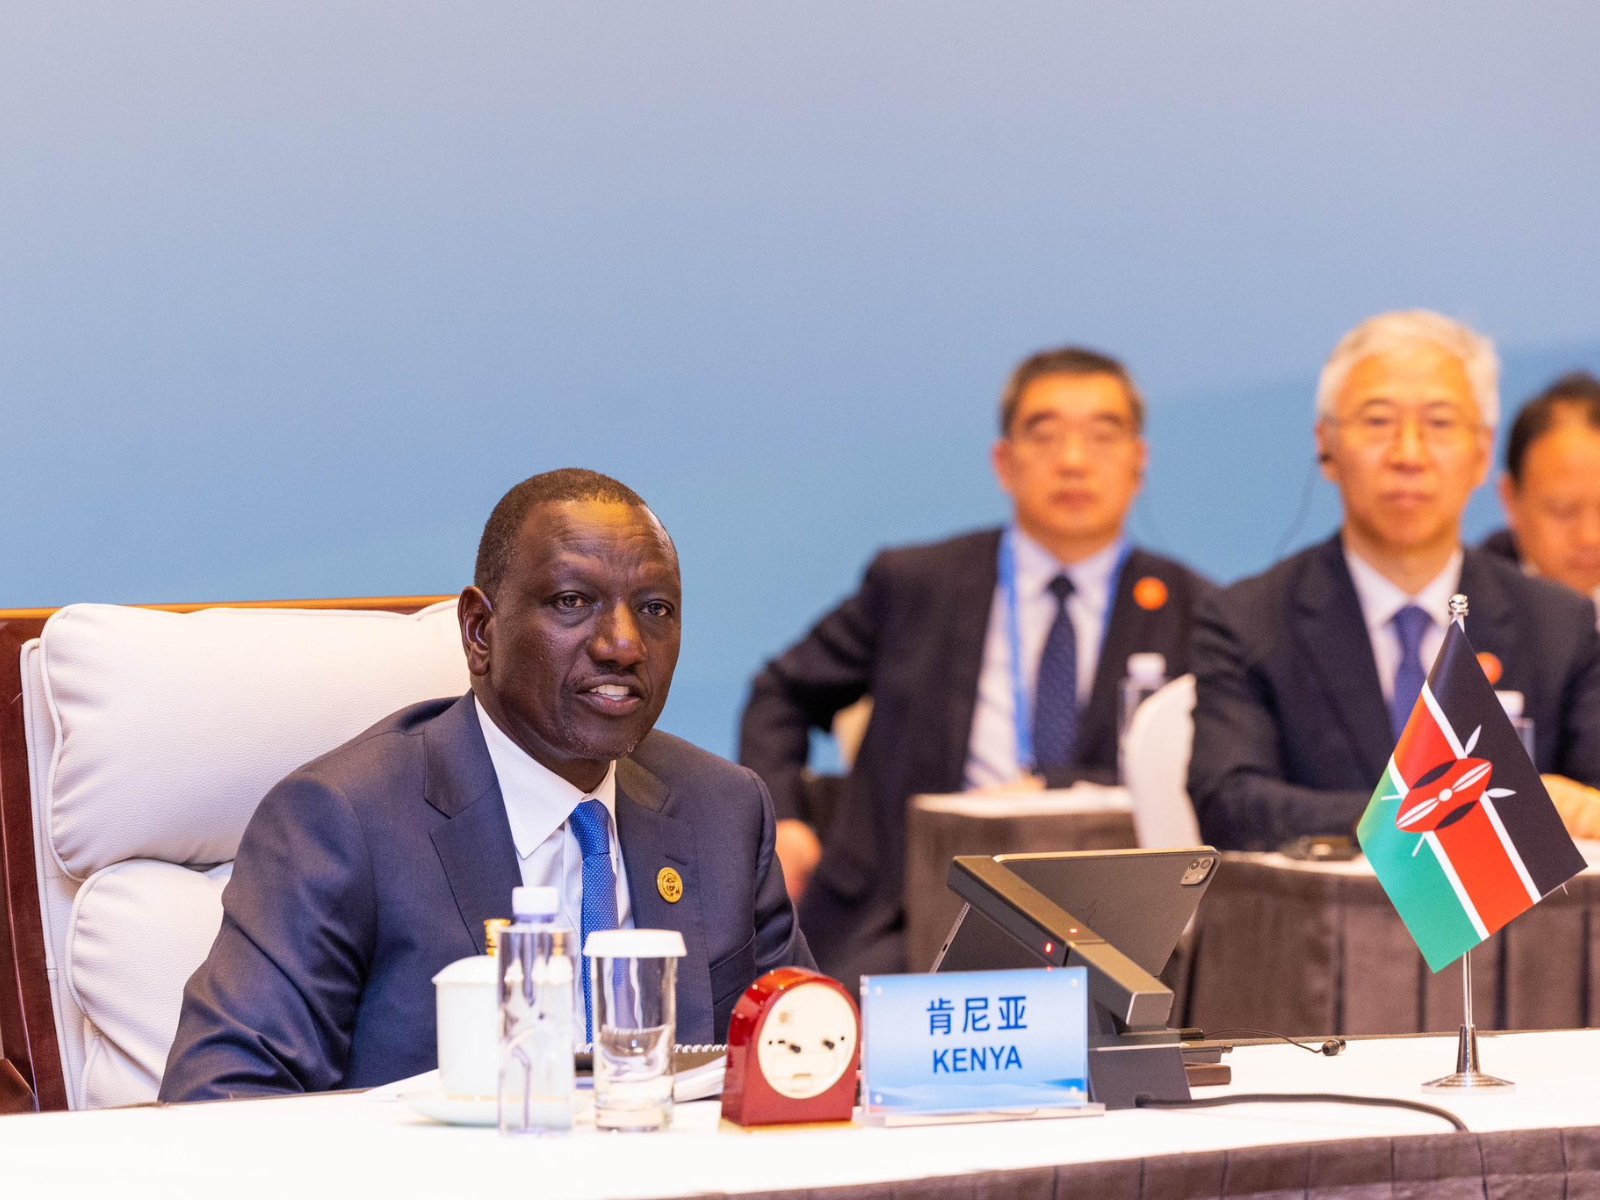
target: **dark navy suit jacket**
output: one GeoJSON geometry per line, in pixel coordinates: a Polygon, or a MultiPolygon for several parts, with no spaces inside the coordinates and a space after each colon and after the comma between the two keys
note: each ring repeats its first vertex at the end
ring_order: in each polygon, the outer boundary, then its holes
{"type": "MultiPolygon", "coordinates": [[[[286,778],[267,795],[248,824],[224,898],[224,921],[209,956],[186,986],[182,1014],[160,1093],[164,1101],[373,1086],[423,1072],[436,1066],[436,1013],[432,976],[452,960],[484,952],[484,919],[508,915],[512,889],[522,881],[504,804],[470,696],[412,705],[286,778]]],[[[678,971],[678,1040],[689,1043],[724,1041],[732,1008],[748,983],[772,967],[813,962],[797,927],[774,854],[774,814],[766,789],[754,774],[666,734],[652,733],[616,769],[616,816],[636,926],[679,929],[688,949],[678,971]],[[670,865],[683,877],[683,898],[671,905],[657,893],[657,874],[670,865]]]]}
{"type": "MultiPolygon", "coordinates": [[[[1300,835],[1351,834],[1385,769],[1395,743],[1368,632],[1337,535],[1211,597],[1198,611],[1192,662],[1198,686],[1189,787],[1205,841],[1221,849],[1273,849],[1300,835]]],[[[1526,715],[1533,718],[1538,768],[1600,786],[1600,643],[1591,602],[1564,587],[1526,576],[1503,557],[1483,550],[1466,549],[1459,586],[1469,599],[1467,635],[1480,655],[1493,654],[1502,673],[1495,687],[1524,693],[1526,715]]]]}
{"type": "MultiPolygon", "coordinates": [[[[828,729],[836,712],[870,692],[873,714],[831,828],[823,831],[823,858],[800,904],[801,923],[824,970],[848,983],[861,973],[926,969],[930,964],[904,962],[904,901],[907,801],[913,794],[961,791],[990,611],[997,586],[1000,529],[883,552],[869,565],[861,588],[756,677],[742,723],[739,759],[768,781],[780,818],[802,818],[802,785],[811,728],[828,729]]],[[[1117,695],[1130,653],[1161,652],[1173,676],[1187,671],[1191,611],[1210,584],[1180,564],[1134,548],[1120,577],[1090,699],[1081,717],[1077,765],[1048,778],[1056,786],[1082,778],[1111,782],[1116,772],[1117,695]],[[1166,603],[1146,610],[1131,599],[1135,584],[1149,576],[1163,581],[1166,603]]]]}

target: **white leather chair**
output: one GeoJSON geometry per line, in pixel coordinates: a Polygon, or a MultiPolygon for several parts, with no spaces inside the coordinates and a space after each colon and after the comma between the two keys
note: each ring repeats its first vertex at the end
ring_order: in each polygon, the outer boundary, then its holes
{"type": "Polygon", "coordinates": [[[1184,848],[1202,845],[1198,824],[1186,786],[1193,739],[1194,677],[1186,674],[1168,683],[1139,706],[1129,724],[1124,745],[1124,775],[1131,797],[1138,846],[1150,849],[1184,848]]]}
{"type": "Polygon", "coordinates": [[[16,978],[4,1013],[6,1057],[19,1065],[41,1108],[92,1108],[153,1100],[176,1027],[182,987],[208,951],[221,919],[220,895],[245,825],[261,797],[282,776],[409,702],[464,693],[468,680],[451,599],[419,608],[427,598],[365,602],[367,610],[289,607],[213,608],[184,612],[80,604],[56,611],[18,653],[31,823],[34,906],[13,845],[17,835],[15,744],[0,728],[0,804],[6,811],[6,877],[16,978]]]}

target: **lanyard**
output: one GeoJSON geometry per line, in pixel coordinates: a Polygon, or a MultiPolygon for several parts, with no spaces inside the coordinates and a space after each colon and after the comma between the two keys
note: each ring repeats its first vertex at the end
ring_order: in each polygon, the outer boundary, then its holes
{"type": "MultiPolygon", "coordinates": [[[[1020,605],[1016,576],[1015,526],[1010,526],[1002,535],[999,557],[999,581],[1004,601],[1018,766],[1031,773],[1035,766],[1032,723],[1032,698],[1025,689],[1021,658],[1020,605]]],[[[1120,587],[1120,581],[1132,548],[1124,541],[1120,546],[1111,574],[1100,638],[1102,652],[1120,587]]]]}

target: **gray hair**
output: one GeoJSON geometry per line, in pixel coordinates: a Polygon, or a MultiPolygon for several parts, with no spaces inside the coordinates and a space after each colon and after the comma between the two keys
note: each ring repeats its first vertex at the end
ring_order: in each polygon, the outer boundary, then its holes
{"type": "Polygon", "coordinates": [[[1463,324],[1425,309],[1384,313],[1364,321],[1342,338],[1321,372],[1316,399],[1317,420],[1333,418],[1337,397],[1354,366],[1370,357],[1422,342],[1436,346],[1461,360],[1485,427],[1494,428],[1499,420],[1499,360],[1492,341],[1463,324]]]}

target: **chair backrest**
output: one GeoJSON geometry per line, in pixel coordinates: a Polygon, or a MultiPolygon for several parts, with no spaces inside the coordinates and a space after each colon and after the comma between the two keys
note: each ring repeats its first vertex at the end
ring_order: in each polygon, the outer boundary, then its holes
{"type": "Polygon", "coordinates": [[[1198,824],[1186,786],[1193,738],[1194,676],[1185,674],[1168,683],[1139,706],[1129,723],[1123,750],[1125,783],[1132,797],[1134,823],[1139,847],[1150,849],[1175,849],[1202,845],[1198,824]]]}
{"type": "Polygon", "coordinates": [[[12,702],[0,711],[0,825],[7,918],[0,927],[0,1039],[42,1109],[99,1107],[153,1100],[176,1027],[183,984],[206,956],[221,919],[220,895],[245,825],[259,800],[279,778],[407,703],[465,692],[468,680],[451,598],[400,598],[155,609],[100,605],[0,614],[0,688],[12,702]]]}

